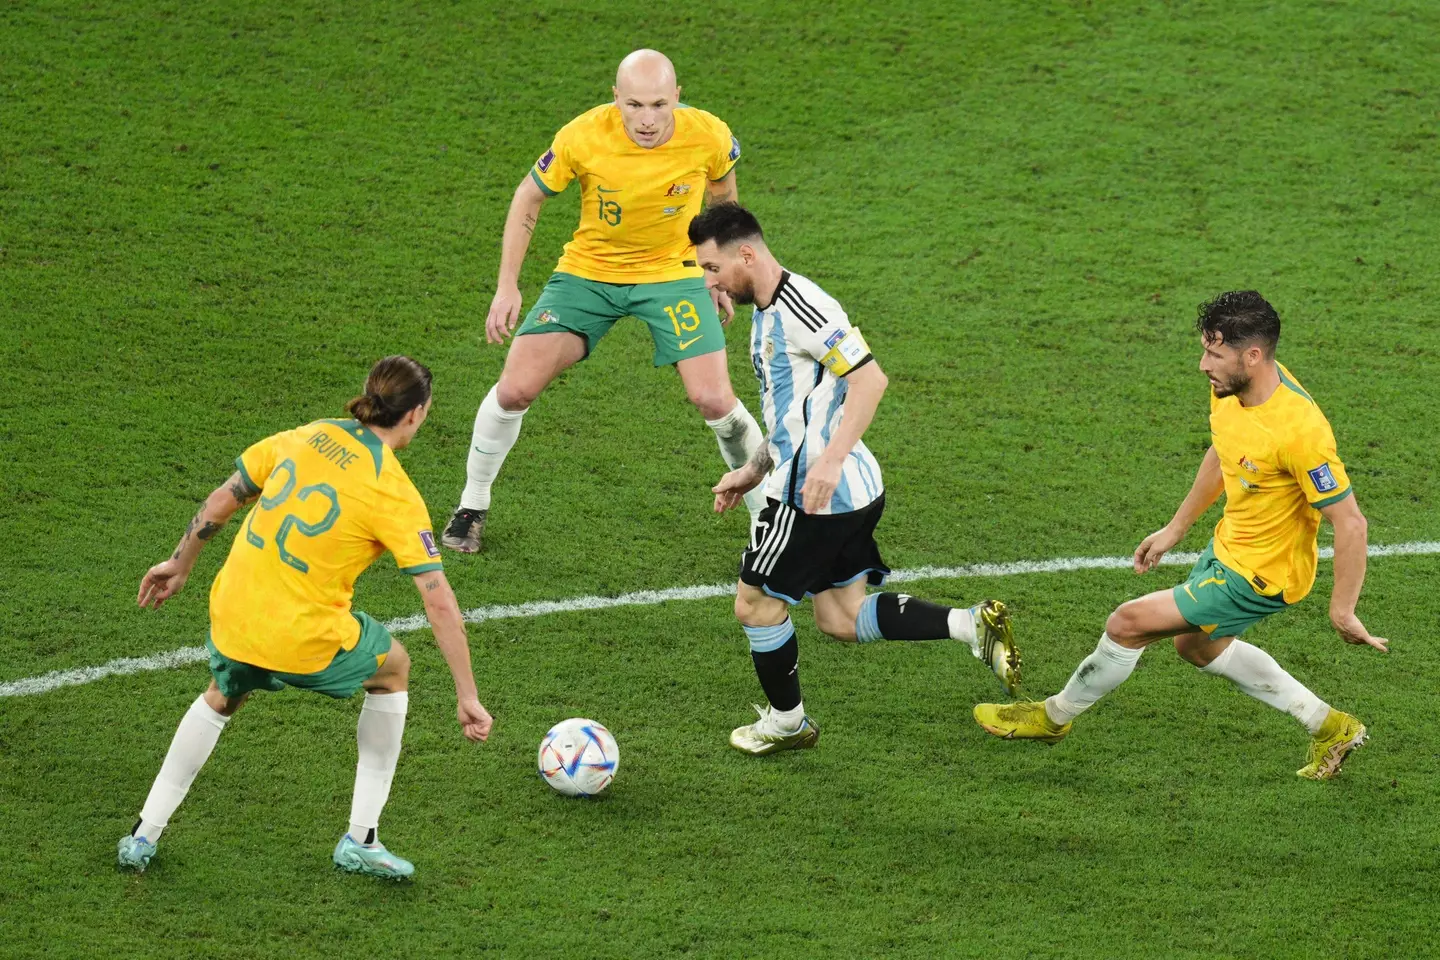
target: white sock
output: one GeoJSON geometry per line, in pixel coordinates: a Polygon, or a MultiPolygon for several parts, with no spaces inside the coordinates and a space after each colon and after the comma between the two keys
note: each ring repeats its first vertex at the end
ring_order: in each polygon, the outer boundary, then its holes
{"type": "Polygon", "coordinates": [[[1266,651],[1238,639],[1233,639],[1227,648],[1209,664],[1202,668],[1204,672],[1225,677],[1247,694],[1296,718],[1314,735],[1319,729],[1329,712],[1329,706],[1289,674],[1266,651]]]}
{"type": "Polygon", "coordinates": [[[956,607],[952,609],[948,615],[947,620],[950,638],[967,642],[974,656],[979,657],[981,652],[976,621],[973,612],[969,609],[956,607]]]}
{"type": "Polygon", "coordinates": [[[492,387],[477,410],[467,462],[467,481],[461,496],[461,507],[474,510],[489,509],[492,485],[499,472],[508,453],[518,438],[525,411],[505,411],[497,400],[497,387],[492,387]]]}
{"type": "MultiPolygon", "coordinates": [[[[758,424],[743,403],[737,400],[735,407],[722,419],[705,422],[715,433],[723,461],[733,470],[746,463],[766,440],[758,424]]],[[[766,502],[762,484],[746,494],[744,500],[751,515],[752,523],[757,519],[766,502]]]]}
{"type": "Polygon", "coordinates": [[[804,719],[805,714],[803,702],[788,710],[779,710],[771,707],[771,719],[779,729],[787,733],[799,730],[804,719]]]}
{"type": "Polygon", "coordinates": [[[1046,712],[1052,722],[1062,725],[1070,722],[1130,676],[1143,650],[1126,648],[1112,640],[1103,633],[1096,649],[1083,660],[1062,691],[1045,701],[1046,712]]]}
{"type": "Polygon", "coordinates": [[[408,691],[386,694],[367,693],[357,725],[358,760],[350,820],[349,833],[352,839],[361,844],[378,842],[378,820],[388,797],[401,746],[408,704],[408,691]]]}
{"type": "Polygon", "coordinates": [[[229,718],[218,713],[209,706],[202,695],[193,702],[180,722],[161,768],[141,811],[141,822],[134,834],[153,842],[158,841],[170,817],[182,802],[198,773],[210,755],[229,718]]]}

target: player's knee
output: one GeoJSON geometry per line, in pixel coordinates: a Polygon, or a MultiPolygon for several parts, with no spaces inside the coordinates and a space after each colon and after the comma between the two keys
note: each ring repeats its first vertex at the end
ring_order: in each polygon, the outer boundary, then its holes
{"type": "Polygon", "coordinates": [[[219,689],[217,685],[213,679],[210,685],[202,696],[208,706],[217,713],[226,717],[232,716],[243,704],[248,697],[248,693],[233,697],[226,696],[219,689]]]}
{"type": "Polygon", "coordinates": [[[543,389],[544,385],[536,381],[527,383],[527,378],[503,375],[496,386],[496,399],[501,408],[509,412],[517,412],[527,410],[543,389]]]}
{"type": "Polygon", "coordinates": [[[1140,622],[1140,618],[1131,601],[1114,610],[1106,622],[1106,632],[1110,639],[1122,645],[1128,645],[1127,641],[1132,641],[1140,639],[1143,633],[1140,622]]]}
{"type": "Polygon", "coordinates": [[[828,611],[822,612],[816,609],[816,625],[822,632],[836,640],[844,642],[856,642],[857,638],[854,619],[847,620],[841,613],[834,611],[828,611]]]}
{"type": "Polygon", "coordinates": [[[725,384],[717,386],[698,386],[687,389],[688,397],[706,420],[719,420],[730,414],[735,409],[736,399],[732,390],[725,384]]]}

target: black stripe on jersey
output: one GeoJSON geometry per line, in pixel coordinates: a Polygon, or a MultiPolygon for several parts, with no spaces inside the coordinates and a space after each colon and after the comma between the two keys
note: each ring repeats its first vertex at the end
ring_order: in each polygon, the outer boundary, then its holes
{"type": "Polygon", "coordinates": [[[775,290],[772,294],[769,304],[761,307],[757,301],[756,305],[759,310],[768,310],[774,307],[779,298],[781,293],[786,287],[790,277],[790,273],[782,268],[780,280],[775,290]]]}
{"type": "Polygon", "coordinates": [[[813,395],[813,390],[819,386],[823,379],[826,368],[821,364],[817,364],[816,378],[810,393],[806,397],[802,407],[802,440],[796,451],[792,460],[792,468],[788,488],[788,500],[792,503],[796,503],[796,485],[798,474],[798,466],[803,460],[805,444],[808,438],[808,426],[810,410],[810,402],[813,395]]]}
{"type": "Polygon", "coordinates": [[[827,323],[827,319],[801,298],[793,286],[778,298],[801,320],[804,326],[812,332],[817,332],[827,323]]]}

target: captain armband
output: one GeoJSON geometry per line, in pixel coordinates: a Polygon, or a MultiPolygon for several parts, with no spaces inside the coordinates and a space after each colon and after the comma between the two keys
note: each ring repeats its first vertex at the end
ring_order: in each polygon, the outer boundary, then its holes
{"type": "Polygon", "coordinates": [[[835,331],[824,343],[829,349],[821,359],[822,365],[838,377],[842,377],[861,366],[872,358],[871,352],[859,329],[851,328],[845,331],[835,331]]]}

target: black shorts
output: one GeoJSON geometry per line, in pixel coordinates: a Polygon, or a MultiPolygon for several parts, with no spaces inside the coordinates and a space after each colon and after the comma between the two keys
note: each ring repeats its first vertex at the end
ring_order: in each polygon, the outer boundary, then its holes
{"type": "Polygon", "coordinates": [[[880,586],[891,571],[883,562],[873,535],[884,508],[884,494],[860,510],[833,515],[810,515],[791,505],[769,499],[752,533],[751,543],[741,556],[740,580],[790,604],[798,604],[803,598],[868,577],[870,585],[880,586]]]}

